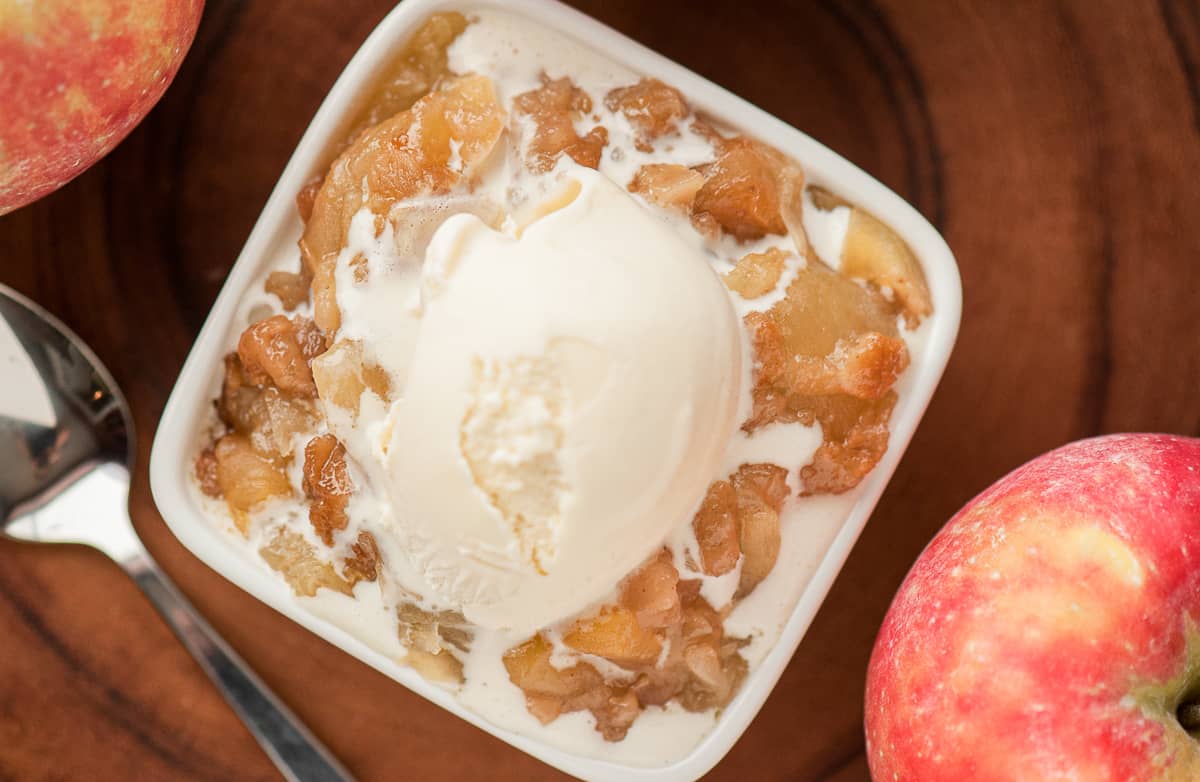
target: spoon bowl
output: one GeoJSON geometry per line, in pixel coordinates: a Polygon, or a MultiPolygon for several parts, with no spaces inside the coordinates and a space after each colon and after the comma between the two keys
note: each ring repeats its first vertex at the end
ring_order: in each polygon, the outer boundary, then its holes
{"type": "Polygon", "coordinates": [[[187,602],[149,555],[136,534],[128,514],[128,491],[136,444],[129,407],[113,379],[92,351],[52,315],[16,292],[0,284],[0,430],[0,536],[29,542],[86,544],[106,553],[129,573],[233,707],[285,778],[297,782],[332,782],[352,779],[348,773],[187,602]]]}

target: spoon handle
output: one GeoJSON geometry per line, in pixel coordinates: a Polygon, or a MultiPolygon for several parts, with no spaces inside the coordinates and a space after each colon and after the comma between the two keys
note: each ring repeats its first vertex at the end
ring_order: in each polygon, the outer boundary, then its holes
{"type": "Polygon", "coordinates": [[[288,782],[352,782],[353,778],[328,751],[195,610],[148,555],[140,554],[121,563],[225,697],[288,782]]]}

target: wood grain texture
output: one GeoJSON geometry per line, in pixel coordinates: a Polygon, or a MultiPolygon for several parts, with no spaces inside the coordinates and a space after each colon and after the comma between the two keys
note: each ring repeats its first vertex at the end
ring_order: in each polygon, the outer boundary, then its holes
{"type": "MultiPolygon", "coordinates": [[[[1200,435],[1200,177],[1200,11],[1191,0],[992,2],[877,0],[719,2],[581,0],[578,7],[814,135],[907,197],[943,231],[961,264],[965,295],[963,326],[946,378],[881,504],[774,695],[712,779],[865,780],[860,707],[864,673],[875,631],[905,571],[932,534],[963,502],[1020,462],[1068,440],[1109,431],[1151,430],[1200,435]]],[[[145,468],[154,427],[188,348],[270,190],[324,93],[391,2],[210,0],[196,43],[174,86],[142,126],[103,163],[52,197],[0,219],[0,280],[41,301],[95,346],[128,394],[141,432],[132,513],[150,549],[196,604],[361,779],[556,779],[557,774],[420,699],[254,601],[199,563],[174,540],[151,505],[145,468]]],[[[129,581],[92,551],[0,545],[0,780],[102,779],[271,780],[277,777],[254,743],[129,581]]]]}

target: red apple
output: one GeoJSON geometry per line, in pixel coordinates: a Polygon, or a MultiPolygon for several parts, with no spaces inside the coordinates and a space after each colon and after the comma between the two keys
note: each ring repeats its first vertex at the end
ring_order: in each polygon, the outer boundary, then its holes
{"type": "Polygon", "coordinates": [[[1185,729],[1200,727],[1200,441],[1159,435],[1118,435],[1074,443],[1038,458],[1005,477],[965,506],[930,543],[900,588],[878,636],[868,673],[865,716],[869,763],[875,782],[1067,782],[1147,782],[1151,780],[1200,780],[1200,742],[1185,729]]]}
{"type": "Polygon", "coordinates": [[[135,127],[161,96],[173,78],[194,36],[204,0],[0,0],[0,215],[13,210],[62,186],[104,156],[135,127]]]}

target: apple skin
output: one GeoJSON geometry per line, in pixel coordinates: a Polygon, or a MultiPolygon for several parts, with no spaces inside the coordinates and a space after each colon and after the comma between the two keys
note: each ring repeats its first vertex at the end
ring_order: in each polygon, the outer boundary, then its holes
{"type": "Polygon", "coordinates": [[[64,185],[109,152],[140,122],[167,89],[193,39],[204,3],[199,0],[0,0],[0,215],[9,212],[64,185]]]}
{"type": "Polygon", "coordinates": [[[1011,473],[966,505],[929,544],[904,581],[882,625],[868,670],[864,721],[870,769],[875,782],[1007,782],[1014,781],[1131,782],[1200,780],[1200,744],[1182,728],[1175,716],[1179,703],[1200,697],[1200,439],[1135,433],[1076,442],[1042,456],[1011,473]]]}

